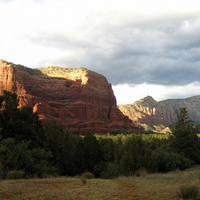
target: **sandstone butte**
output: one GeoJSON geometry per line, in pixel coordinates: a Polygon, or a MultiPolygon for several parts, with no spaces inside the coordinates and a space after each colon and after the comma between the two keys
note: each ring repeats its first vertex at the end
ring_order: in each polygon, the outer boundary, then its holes
{"type": "Polygon", "coordinates": [[[17,93],[20,107],[28,105],[33,107],[33,112],[37,112],[41,120],[45,121],[51,119],[55,120],[68,128],[72,133],[83,134],[87,132],[100,133],[102,134],[107,133],[115,133],[120,131],[125,132],[130,132],[137,129],[136,125],[132,123],[132,121],[119,110],[116,104],[116,100],[111,85],[104,76],[84,68],[64,68],[53,66],[45,68],[38,68],[34,69],[4,61],[5,60],[0,60],[0,95],[2,95],[4,90],[17,93]]]}

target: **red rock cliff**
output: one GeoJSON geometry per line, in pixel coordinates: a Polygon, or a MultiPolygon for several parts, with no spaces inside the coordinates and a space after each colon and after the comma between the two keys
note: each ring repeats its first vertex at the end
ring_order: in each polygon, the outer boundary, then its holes
{"type": "Polygon", "coordinates": [[[116,107],[116,100],[111,86],[105,77],[99,74],[83,68],[70,68],[52,67],[37,69],[33,69],[0,60],[0,93],[1,95],[4,89],[18,94],[20,106],[29,105],[33,107],[34,112],[37,112],[42,120],[50,119],[55,119],[67,127],[73,132],[81,134],[89,131],[99,133],[115,132],[120,130],[123,131],[131,131],[135,129],[135,125],[130,121],[128,117],[124,116],[120,110],[116,107]]]}

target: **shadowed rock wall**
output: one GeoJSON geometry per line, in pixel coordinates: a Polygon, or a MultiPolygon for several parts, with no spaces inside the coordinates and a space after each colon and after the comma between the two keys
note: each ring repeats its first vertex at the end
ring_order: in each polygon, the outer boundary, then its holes
{"type": "Polygon", "coordinates": [[[53,66],[54,67],[31,69],[22,65],[18,65],[1,60],[0,61],[0,94],[2,94],[4,89],[18,94],[19,102],[20,106],[29,105],[33,107],[33,111],[38,113],[42,120],[54,119],[69,128],[72,132],[80,134],[90,131],[90,132],[101,133],[115,132],[119,131],[128,132],[135,130],[136,126],[131,121],[128,117],[123,115],[116,105],[116,99],[113,92],[112,87],[104,76],[84,68],[64,68],[53,66]]]}

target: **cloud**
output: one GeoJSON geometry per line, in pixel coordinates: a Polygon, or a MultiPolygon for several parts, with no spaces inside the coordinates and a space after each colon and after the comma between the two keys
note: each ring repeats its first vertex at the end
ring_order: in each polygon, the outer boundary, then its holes
{"type": "Polygon", "coordinates": [[[137,85],[130,85],[126,84],[114,86],[113,87],[114,92],[116,96],[118,105],[134,103],[134,102],[147,96],[152,96],[156,101],[160,101],[168,99],[181,99],[197,95],[196,91],[200,91],[200,83],[195,82],[187,85],[177,86],[172,86],[154,85],[150,85],[145,83],[137,85]]]}
{"type": "MultiPolygon", "coordinates": [[[[0,54],[2,59],[32,67],[45,67],[49,65],[57,65],[65,67],[85,67],[104,75],[115,88],[122,89],[121,87],[130,88],[126,90],[140,93],[137,89],[146,91],[152,89],[160,96],[167,96],[159,90],[162,88],[168,94],[172,95],[171,89],[177,91],[175,88],[180,86],[182,94],[186,94],[183,89],[194,83],[196,85],[189,88],[194,91],[199,83],[200,71],[200,39],[199,35],[200,29],[200,16],[199,1],[194,0],[188,1],[179,1],[149,0],[148,2],[144,0],[128,0],[124,1],[104,0],[87,0],[83,1],[77,0],[72,1],[66,0],[21,0],[1,1],[0,24],[1,28],[0,39],[0,54]]],[[[187,94],[191,94],[188,89],[187,94]]]]}
{"type": "Polygon", "coordinates": [[[111,23],[110,28],[104,20],[100,16],[101,22],[93,27],[95,23],[90,18],[85,22],[87,29],[81,28],[77,30],[75,29],[71,32],[67,30],[61,31],[56,31],[40,30],[33,34],[25,35],[26,39],[30,42],[42,48],[48,48],[57,49],[58,52],[62,52],[60,57],[51,59],[52,61],[67,67],[68,65],[77,67],[84,66],[105,75],[113,85],[129,83],[130,84],[141,84],[145,82],[151,84],[177,85],[188,84],[192,82],[197,81],[200,74],[199,65],[199,56],[198,58],[200,39],[198,35],[199,31],[200,16],[195,13],[194,15],[184,15],[177,16],[172,19],[165,16],[160,19],[152,20],[148,20],[148,25],[146,22],[136,23],[134,19],[133,22],[119,24],[111,23]],[[89,22],[92,24],[90,27],[89,22]]]}

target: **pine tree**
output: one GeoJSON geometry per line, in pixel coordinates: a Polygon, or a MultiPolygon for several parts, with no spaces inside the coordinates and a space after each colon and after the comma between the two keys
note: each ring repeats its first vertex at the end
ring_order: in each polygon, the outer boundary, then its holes
{"type": "Polygon", "coordinates": [[[188,158],[192,160],[197,164],[200,163],[200,154],[199,139],[197,135],[197,134],[199,130],[199,126],[194,126],[194,122],[193,121],[189,119],[189,115],[187,110],[185,109],[187,108],[180,108],[178,112],[177,110],[175,113],[177,117],[177,122],[172,125],[171,128],[173,136],[173,142],[172,144],[177,153],[181,154],[188,158]]]}

